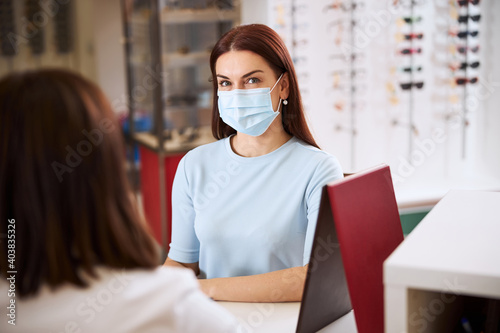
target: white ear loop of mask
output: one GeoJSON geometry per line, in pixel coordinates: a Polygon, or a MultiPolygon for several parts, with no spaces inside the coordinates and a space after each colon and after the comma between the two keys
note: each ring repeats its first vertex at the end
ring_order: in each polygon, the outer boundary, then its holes
{"type": "MultiPolygon", "coordinates": [[[[271,93],[274,89],[284,74],[283,72],[279,77],[278,79],[272,88],[271,88],[269,93],[271,93]]],[[[275,112],[279,112],[280,111],[280,107],[282,102],[282,100],[280,97],[279,100],[278,109],[276,111],[272,110],[275,112]]]]}

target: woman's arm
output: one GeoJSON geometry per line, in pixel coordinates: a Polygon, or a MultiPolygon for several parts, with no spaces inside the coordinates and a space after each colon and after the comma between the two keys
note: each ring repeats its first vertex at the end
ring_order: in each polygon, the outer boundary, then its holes
{"type": "Polygon", "coordinates": [[[199,280],[202,289],[207,295],[215,300],[241,302],[282,302],[301,301],[308,265],[301,267],[295,267],[257,275],[247,276],[199,280]]]}
{"type": "MultiPolygon", "coordinates": [[[[301,267],[295,267],[256,275],[225,278],[203,279],[198,280],[204,293],[215,300],[242,302],[282,302],[301,301],[308,265],[301,267]]],[[[197,276],[199,273],[199,267],[198,262],[194,263],[181,263],[167,258],[163,266],[187,268],[192,269],[197,276]]]]}
{"type": "Polygon", "coordinates": [[[163,266],[178,267],[183,268],[187,268],[192,269],[196,276],[197,275],[199,274],[199,266],[198,262],[192,263],[181,263],[171,259],[168,256],[163,266]]]}

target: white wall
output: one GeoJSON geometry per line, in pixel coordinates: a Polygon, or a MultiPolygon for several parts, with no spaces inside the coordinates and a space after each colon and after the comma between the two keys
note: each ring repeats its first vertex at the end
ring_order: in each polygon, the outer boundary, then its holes
{"type": "MultiPolygon", "coordinates": [[[[93,13],[92,18],[94,45],[96,61],[97,79],[98,83],[105,93],[110,101],[123,100],[126,95],[126,71],[124,50],[124,46],[121,42],[122,32],[122,14],[120,0],[93,0],[93,13]]],[[[116,105],[126,105],[123,103],[113,103],[116,105]]],[[[118,112],[124,110],[114,110],[118,112]]]]}
{"type": "Polygon", "coordinates": [[[267,13],[268,9],[267,4],[267,0],[241,0],[242,16],[241,24],[246,24],[257,23],[266,24],[268,21],[267,13]]]}

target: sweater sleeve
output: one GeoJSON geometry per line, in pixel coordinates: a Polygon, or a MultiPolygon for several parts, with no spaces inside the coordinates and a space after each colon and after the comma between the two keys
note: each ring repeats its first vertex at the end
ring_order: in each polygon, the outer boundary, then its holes
{"type": "Polygon", "coordinates": [[[309,263],[313,241],[317,220],[321,198],[322,190],[325,185],[338,179],[343,178],[343,171],[336,157],[328,154],[328,157],[321,161],[316,168],[306,191],[307,215],[308,224],[306,234],[304,249],[303,264],[305,265],[309,263]]]}
{"type": "Polygon", "coordinates": [[[119,315],[124,312],[128,315],[121,321],[117,329],[107,331],[120,332],[142,332],[219,333],[237,332],[238,321],[230,312],[206,296],[199,287],[199,283],[191,270],[182,268],[168,267],[159,267],[152,271],[133,273],[125,280],[129,284],[124,289],[119,307],[123,309],[119,315]]]}
{"type": "Polygon", "coordinates": [[[193,263],[199,261],[199,249],[200,245],[194,229],[195,214],[192,197],[186,170],[189,157],[189,152],[181,160],[178,166],[174,179],[172,191],[172,235],[168,257],[176,261],[183,263],[193,263]]]}

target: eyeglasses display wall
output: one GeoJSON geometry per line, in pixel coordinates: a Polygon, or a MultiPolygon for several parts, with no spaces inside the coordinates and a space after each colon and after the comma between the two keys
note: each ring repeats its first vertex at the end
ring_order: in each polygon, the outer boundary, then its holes
{"type": "Polygon", "coordinates": [[[486,152],[484,147],[491,145],[484,139],[493,137],[500,142],[500,135],[493,133],[491,120],[496,119],[494,104],[500,94],[499,67],[492,59],[500,41],[500,25],[495,18],[500,12],[499,4],[489,0],[396,0],[388,1],[328,0],[314,1],[296,0],[290,1],[276,0],[268,2],[269,25],[282,34],[293,56],[299,78],[299,83],[311,129],[323,149],[337,156],[346,171],[356,171],[381,163],[388,163],[391,167],[396,188],[429,188],[429,183],[444,188],[463,185],[470,179],[484,178],[478,183],[500,188],[500,175],[492,171],[491,164],[500,165],[500,150],[486,152]],[[284,18],[286,12],[292,13],[284,18]]]}
{"type": "Polygon", "coordinates": [[[75,51],[75,40],[76,32],[75,14],[78,4],[74,1],[65,1],[52,6],[40,1],[32,0],[17,1],[11,0],[0,0],[0,76],[15,70],[22,70],[44,66],[74,67],[78,56],[75,51]]]}

